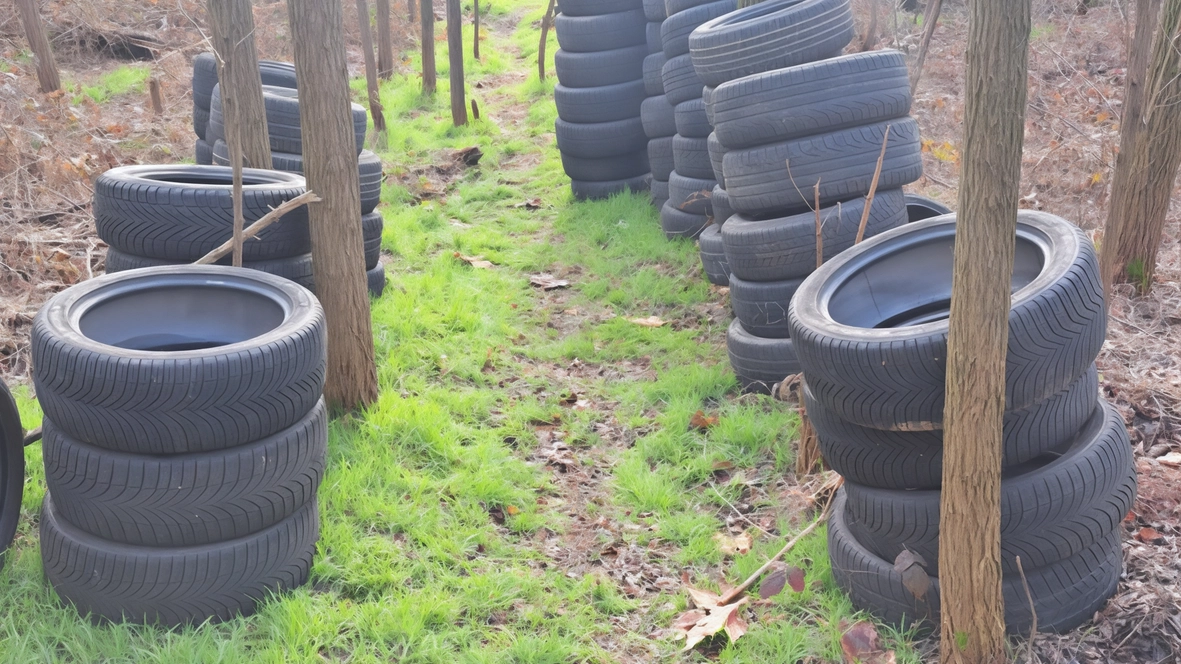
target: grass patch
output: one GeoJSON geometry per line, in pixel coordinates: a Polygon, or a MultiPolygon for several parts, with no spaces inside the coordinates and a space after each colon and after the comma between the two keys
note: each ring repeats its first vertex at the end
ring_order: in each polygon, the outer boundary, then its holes
{"type": "Polygon", "coordinates": [[[127,94],[144,94],[150,73],[150,69],[146,66],[124,65],[101,75],[93,85],[80,85],[80,93],[74,96],[72,103],[77,104],[87,99],[97,104],[103,104],[115,97],[127,94]]]}

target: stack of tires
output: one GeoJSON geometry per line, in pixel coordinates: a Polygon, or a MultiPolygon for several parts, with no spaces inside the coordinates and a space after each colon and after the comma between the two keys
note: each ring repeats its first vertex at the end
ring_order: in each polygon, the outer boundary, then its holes
{"type": "Polygon", "coordinates": [[[674,109],[668,102],[664,93],[662,70],[666,61],[661,40],[661,28],[666,16],[665,0],[644,0],[643,5],[647,21],[647,45],[648,53],[643,62],[643,76],[647,97],[641,105],[641,117],[644,130],[648,138],[648,156],[651,173],[651,197],[653,205],[658,209],[663,206],[669,195],[669,178],[674,168],[672,149],[673,137],[676,133],[674,109]]]}
{"type": "Polygon", "coordinates": [[[696,74],[690,54],[690,35],[701,25],[735,10],[735,0],[665,0],[667,17],[661,28],[662,51],[665,59],[661,74],[666,103],[673,108],[673,119],[676,132],[669,144],[674,169],[668,176],[668,199],[661,209],[661,224],[667,238],[697,238],[708,225],[713,214],[712,194],[718,182],[708,151],[708,138],[712,130],[707,117],[702,94],[705,84],[696,74]]]}
{"type": "Polygon", "coordinates": [[[562,0],[554,25],[560,49],[555,53],[555,67],[559,81],[554,93],[559,118],[555,127],[558,148],[575,197],[581,199],[602,199],[625,190],[640,192],[649,190],[648,140],[641,118],[641,107],[646,97],[643,65],[648,52],[647,40],[648,22],[640,0],[562,0]]]}
{"type": "MultiPolygon", "coordinates": [[[[955,226],[954,214],[920,221],[887,232],[837,256],[802,282],[787,315],[805,378],[805,407],[818,434],[824,459],[845,478],[829,526],[829,550],[834,576],[856,605],[893,624],[939,621],[938,568],[943,412],[955,226]]],[[[1105,338],[1104,300],[1094,246],[1076,226],[1052,215],[1025,211],[1019,213],[1007,360],[1001,501],[1001,548],[1006,620],[1010,633],[1028,634],[1033,620],[1020,569],[1029,585],[1039,629],[1064,632],[1089,619],[1115,588],[1122,570],[1120,524],[1135,500],[1136,479],[1131,448],[1121,416],[1100,399],[1094,360],[1105,338]]]]}
{"type": "MultiPolygon", "coordinates": [[[[384,220],[375,210],[380,201],[383,172],[382,162],[376,154],[363,148],[367,132],[367,113],[361,105],[353,103],[351,108],[358,161],[359,185],[365,252],[365,264],[370,293],[375,296],[381,296],[385,285],[384,266],[380,264],[380,246],[384,220]]],[[[272,160],[271,167],[275,170],[303,174],[302,138],[298,91],[290,88],[263,85],[263,90],[272,160]]],[[[218,165],[230,165],[219,86],[215,86],[212,94],[211,113],[207,134],[213,144],[213,162],[218,165]]]]}
{"type": "Polygon", "coordinates": [[[31,334],[35,386],[44,413],[42,446],[47,488],[40,523],[42,561],[47,577],[60,597],[94,619],[179,626],[252,613],[269,593],[300,586],[307,581],[319,533],[317,494],[325,463],[327,420],[322,393],[326,356],[325,315],[314,295],[299,285],[262,272],[211,266],[180,266],[108,274],[72,287],[53,297],[36,316],[31,334]]]}
{"type": "MultiPolygon", "coordinates": [[[[212,163],[214,140],[208,138],[207,130],[211,116],[213,91],[218,82],[218,74],[215,55],[211,53],[203,53],[196,56],[193,60],[192,93],[193,103],[193,126],[197,139],[195,146],[195,160],[198,165],[208,165],[212,163]]],[[[294,66],[288,63],[263,60],[259,62],[260,73],[263,85],[275,86],[296,89],[296,79],[294,66]]]]}

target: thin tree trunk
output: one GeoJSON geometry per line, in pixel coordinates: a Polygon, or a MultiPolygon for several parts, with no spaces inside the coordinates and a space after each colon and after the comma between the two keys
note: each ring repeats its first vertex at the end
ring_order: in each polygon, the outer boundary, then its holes
{"type": "Polygon", "coordinates": [[[556,4],[556,0],[549,0],[548,6],[541,23],[539,48],[538,51],[538,64],[539,80],[545,81],[546,76],[546,49],[548,37],[548,32],[551,26],[554,14],[556,4]]]}
{"type": "Polygon", "coordinates": [[[437,88],[437,76],[435,60],[435,37],[433,5],[432,0],[421,0],[421,29],[420,42],[421,40],[423,90],[424,94],[433,95],[437,88]]]}
{"type": "Polygon", "coordinates": [[[1002,422],[1005,405],[1005,373],[1027,86],[1028,37],[1031,24],[1031,0],[968,0],[970,16],[966,57],[963,159],[949,328],[940,527],[941,657],[942,664],[1001,664],[1007,660],[1000,559],[1000,509],[1002,422]]]}
{"type": "Polygon", "coordinates": [[[466,125],[468,121],[467,108],[465,97],[464,69],[462,39],[462,12],[460,0],[447,0],[447,31],[449,66],[451,112],[454,126],[466,125]]]}
{"type": "Polygon", "coordinates": [[[879,5],[882,0],[869,0],[869,6],[870,18],[860,50],[864,52],[872,49],[878,43],[878,31],[879,5]]]}
{"type": "Polygon", "coordinates": [[[480,61],[480,15],[479,0],[473,0],[474,27],[473,50],[473,56],[475,60],[480,61]]]}
{"type": "MultiPolygon", "coordinates": [[[[391,21],[389,0],[375,0],[377,25],[376,31],[378,50],[378,73],[381,78],[389,80],[392,75],[394,64],[391,30],[391,21]]],[[[414,6],[412,1],[409,6],[414,6]]]]}
{"type": "Polygon", "coordinates": [[[232,124],[244,128],[239,134],[242,142],[242,155],[250,167],[269,169],[272,165],[261,79],[255,46],[253,13],[250,0],[208,0],[208,14],[214,48],[219,59],[219,85],[227,138],[230,134],[232,124]]]}
{"type": "Polygon", "coordinates": [[[49,93],[61,88],[60,78],[54,57],[37,6],[37,0],[15,0],[25,32],[35,59],[35,64],[40,88],[43,93],[49,93]]]}
{"type": "Polygon", "coordinates": [[[385,149],[387,140],[386,125],[383,109],[380,99],[377,71],[374,55],[370,26],[367,0],[356,0],[361,42],[364,56],[368,99],[375,132],[374,143],[380,149],[385,149]]]}
{"type": "MultiPolygon", "coordinates": [[[[1144,69],[1142,97],[1138,100],[1133,85],[1135,46],[1129,57],[1128,110],[1124,113],[1130,116],[1138,102],[1142,107],[1141,121],[1129,116],[1122,121],[1121,147],[1112,184],[1112,201],[1105,229],[1101,265],[1106,290],[1117,281],[1132,281],[1142,293],[1150,290],[1174,183],[1181,160],[1181,64],[1181,0],[1165,0],[1152,45],[1150,62],[1144,69]]],[[[1140,39],[1152,28],[1140,24],[1157,16],[1149,6],[1144,16],[1137,16],[1136,39],[1140,39]]]]}
{"type": "Polygon", "coordinates": [[[408,18],[411,23],[418,21],[418,4],[419,0],[407,0],[408,12],[408,18]]]}
{"type": "Polygon", "coordinates": [[[924,14],[924,28],[916,63],[912,74],[911,87],[912,95],[916,90],[922,75],[922,71],[929,48],[931,39],[935,30],[941,10],[942,0],[931,0],[924,14]]]}
{"type": "Polygon", "coordinates": [[[373,341],[360,218],[359,184],[350,101],[341,0],[287,0],[297,76],[301,83],[299,108],[302,130],[304,173],[308,188],[317,193],[323,201],[309,205],[315,289],[326,312],[328,349],[325,398],[333,408],[354,408],[374,402],[378,395],[373,341]]]}

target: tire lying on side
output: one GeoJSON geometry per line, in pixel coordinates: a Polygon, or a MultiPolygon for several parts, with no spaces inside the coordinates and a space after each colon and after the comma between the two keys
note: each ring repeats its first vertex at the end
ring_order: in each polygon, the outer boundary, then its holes
{"type": "MultiPolygon", "coordinates": [[[[720,230],[723,225],[733,216],[733,211],[729,204],[729,198],[726,192],[720,183],[715,187],[711,196],[711,201],[712,215],[716,224],[719,226],[719,241],[721,241],[720,230]]],[[[724,248],[724,245],[719,248],[724,248]]]]}
{"type": "Polygon", "coordinates": [[[203,140],[199,139],[195,142],[194,151],[194,160],[197,165],[211,165],[213,162],[213,149],[211,145],[203,140]]]}
{"type": "MultiPolygon", "coordinates": [[[[263,98],[267,116],[268,132],[271,148],[275,151],[302,155],[302,133],[299,106],[298,90],[275,86],[263,86],[263,98]]],[[[367,116],[365,108],[355,103],[350,103],[353,122],[356,154],[360,154],[364,148],[364,142],[367,130],[367,116]]],[[[220,111],[219,89],[214,91],[215,110],[220,111]]]]}
{"type": "Polygon", "coordinates": [[[21,503],[24,485],[24,456],[23,431],[17,406],[7,386],[0,380],[0,570],[4,563],[4,555],[14,538],[21,512],[21,503]]]}
{"type": "Polygon", "coordinates": [[[560,13],[554,20],[554,26],[560,48],[570,52],[594,52],[624,48],[648,43],[646,35],[647,21],[641,8],[632,10],[593,16],[574,16],[560,13]]]}
{"type": "Polygon", "coordinates": [[[560,49],[554,54],[554,64],[559,83],[569,88],[588,88],[625,83],[644,76],[644,61],[649,52],[644,44],[618,49],[587,53],[568,52],[560,49]]]}
{"type": "Polygon", "coordinates": [[[675,171],[685,177],[712,181],[716,184],[707,144],[707,138],[688,138],[677,134],[673,139],[673,154],[675,171]]]}
{"type": "Polygon", "coordinates": [[[572,194],[579,200],[601,200],[628,191],[636,193],[648,192],[651,179],[649,172],[637,176],[615,180],[593,181],[587,181],[572,179],[571,184],[572,194]]]}
{"type": "Polygon", "coordinates": [[[949,207],[933,199],[923,196],[912,194],[906,194],[906,204],[907,208],[908,222],[913,222],[938,216],[945,214],[949,214],[953,211],[949,207]]]}
{"type": "Polygon", "coordinates": [[[667,18],[665,3],[661,0],[643,0],[643,5],[646,19],[650,22],[660,23],[667,18]]]}
{"type": "Polygon", "coordinates": [[[651,139],[648,144],[648,151],[650,168],[654,179],[664,182],[666,191],[668,179],[675,168],[673,156],[673,136],[662,138],[651,139]]]}
{"type": "Polygon", "coordinates": [[[661,227],[668,239],[684,238],[691,239],[698,237],[710,223],[709,217],[705,214],[701,214],[684,211],[674,205],[674,199],[670,197],[661,207],[660,215],[661,227]]]}
{"type": "Polygon", "coordinates": [[[642,104],[640,115],[646,136],[650,139],[657,139],[674,136],[677,132],[675,120],[675,110],[668,102],[664,95],[648,97],[642,104]]]}
{"type": "Polygon", "coordinates": [[[206,452],[238,446],[270,436],[301,420],[319,400],[323,389],[326,354],[324,311],[311,292],[293,282],[258,271],[216,266],[181,266],[135,270],[105,275],[71,287],[53,297],[34,318],[31,340],[36,391],[46,417],[72,438],[105,449],[140,454],[176,454],[206,452]]]}
{"type": "Polygon", "coordinates": [[[719,0],[711,2],[698,3],[670,15],[661,26],[661,40],[664,53],[669,59],[690,53],[690,34],[701,25],[711,20],[734,11],[736,4],[733,0],[719,0]]]}
{"type": "MultiPolygon", "coordinates": [[[[313,268],[312,257],[310,253],[297,256],[255,262],[243,261],[242,268],[260,271],[290,280],[308,289],[313,289],[313,268]]],[[[182,266],[190,263],[186,261],[173,261],[141,257],[124,253],[114,248],[108,248],[105,260],[105,272],[109,274],[144,268],[168,266],[182,266]]],[[[232,265],[232,256],[226,255],[215,264],[227,266],[232,265]]]]}
{"type": "Polygon", "coordinates": [[[565,172],[571,179],[592,182],[604,182],[625,180],[646,175],[650,172],[646,147],[637,152],[602,158],[584,158],[562,153],[561,158],[565,172]]]}
{"type": "Polygon", "coordinates": [[[712,131],[712,129],[705,112],[703,99],[696,99],[681,103],[675,107],[675,118],[677,133],[687,138],[698,138],[703,139],[708,137],[712,131]]]}
{"type": "Polygon", "coordinates": [[[795,374],[800,373],[800,365],[791,339],[769,339],[758,337],[745,330],[741,322],[735,319],[727,330],[727,349],[732,368],[743,392],[769,394],[774,385],[795,374]]]}
{"type": "Polygon", "coordinates": [[[362,215],[361,224],[364,244],[365,264],[368,271],[379,265],[381,244],[384,223],[382,216],[379,213],[374,212],[362,215]]]}
{"type": "Polygon", "coordinates": [[[662,75],[663,67],[667,60],[662,52],[648,55],[645,59],[643,65],[643,77],[645,84],[645,92],[650,97],[658,96],[664,94],[664,89],[662,75]]]}
{"type": "Polygon", "coordinates": [[[590,124],[625,120],[639,116],[642,104],[647,97],[643,79],[639,79],[620,84],[591,88],[568,88],[560,84],[555,86],[554,98],[559,118],[567,122],[590,124]]]}
{"type": "Polygon", "coordinates": [[[662,70],[662,80],[664,92],[670,104],[675,105],[702,97],[703,84],[694,71],[690,58],[687,54],[668,59],[665,63],[662,70]]]}
{"type": "Polygon", "coordinates": [[[379,297],[383,294],[386,283],[386,278],[384,266],[380,264],[366,271],[368,291],[372,297],[379,297]]]}
{"type": "Polygon", "coordinates": [[[629,11],[643,6],[639,0],[562,0],[561,7],[561,13],[568,16],[587,17],[629,11]]]}
{"type": "Polygon", "coordinates": [[[758,282],[746,281],[732,274],[729,280],[730,290],[730,299],[734,314],[747,332],[758,337],[777,339],[788,338],[787,311],[791,298],[802,282],[802,278],[767,282],[758,282]]]}
{"type": "Polygon", "coordinates": [[[712,215],[712,207],[710,203],[710,198],[717,182],[709,179],[687,177],[675,171],[670,175],[669,183],[670,189],[670,202],[679,210],[690,214],[707,216],[712,215]]]}
{"type": "Polygon", "coordinates": [[[651,200],[654,207],[661,209],[668,199],[668,182],[659,180],[654,177],[650,184],[651,200]]]}
{"type": "Polygon", "coordinates": [[[715,134],[711,132],[707,138],[707,150],[708,152],[714,179],[716,179],[721,187],[725,188],[724,165],[724,158],[727,151],[718,140],[715,134]]]}
{"type": "Polygon", "coordinates": [[[209,110],[194,106],[192,117],[194,132],[200,140],[204,140],[206,136],[206,132],[210,117],[210,112],[209,110]]]}
{"type": "MultiPolygon", "coordinates": [[[[373,211],[380,204],[381,188],[384,178],[382,160],[370,150],[363,150],[358,157],[359,190],[362,215],[373,211]]],[[[303,174],[303,155],[272,151],[272,164],[273,170],[303,174]]],[[[229,166],[228,148],[224,141],[219,140],[213,145],[212,152],[213,163],[220,166],[229,166]]]]}
{"type": "Polygon", "coordinates": [[[711,224],[702,231],[698,239],[700,257],[704,271],[709,282],[720,286],[726,286],[729,282],[729,271],[722,248],[720,233],[720,227],[716,224],[711,224]]]}
{"type": "Polygon", "coordinates": [[[641,117],[632,117],[622,120],[589,124],[568,122],[560,118],[555,121],[556,140],[558,148],[563,154],[586,159],[605,158],[634,153],[639,149],[647,147],[648,137],[641,117]]]}
{"type": "MultiPolygon", "coordinates": [[[[949,307],[956,217],[947,215],[897,227],[840,254],[810,276],[794,296],[789,313],[791,333],[814,398],[837,417],[863,426],[892,430],[927,430],[939,428],[943,419],[949,307]]],[[[1087,371],[1103,344],[1107,322],[1096,254],[1091,241],[1074,225],[1053,215],[1021,210],[1018,215],[1006,373],[1006,409],[1023,410],[1065,389],[1087,371]]]]}

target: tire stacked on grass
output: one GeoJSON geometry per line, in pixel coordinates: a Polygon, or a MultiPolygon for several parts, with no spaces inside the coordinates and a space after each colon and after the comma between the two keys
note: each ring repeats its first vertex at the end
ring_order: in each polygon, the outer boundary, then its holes
{"type": "Polygon", "coordinates": [[[555,54],[555,68],[559,80],[554,93],[559,118],[555,127],[558,148],[575,197],[581,199],[602,199],[626,190],[640,192],[649,190],[648,139],[641,116],[641,108],[647,96],[644,75],[644,62],[648,52],[648,20],[641,0],[564,0],[554,25],[560,49],[555,54]]]}
{"type": "Polygon", "coordinates": [[[310,291],[290,281],[257,271],[211,266],[172,266],[108,274],[67,289],[50,300],[36,316],[31,335],[35,386],[44,413],[42,446],[47,488],[40,524],[42,559],[46,575],[59,597],[93,619],[179,626],[251,614],[269,593],[300,586],[308,579],[320,527],[316,495],[325,464],[328,419],[322,398],[326,353],[324,310],[310,291]]]}
{"type": "Polygon", "coordinates": [[[672,142],[676,132],[674,110],[665,97],[661,73],[665,60],[660,37],[661,27],[667,16],[664,0],[644,0],[643,5],[647,20],[647,41],[648,53],[643,62],[643,76],[647,97],[641,105],[641,118],[648,141],[648,155],[651,174],[651,197],[653,205],[659,210],[668,199],[669,189],[668,181],[673,168],[672,142]]]}
{"type": "MultiPolygon", "coordinates": [[[[947,339],[956,219],[950,215],[918,221],[885,233],[840,255],[807,278],[796,292],[788,313],[790,330],[805,378],[805,404],[827,462],[845,478],[828,531],[833,574],[857,606],[893,624],[938,621],[938,548],[947,339]],[[931,590],[917,597],[903,575],[932,576],[931,590]]],[[[1018,556],[1033,598],[1039,630],[1066,631],[1088,620],[1116,588],[1122,565],[1119,525],[1135,500],[1136,479],[1131,448],[1122,418],[1099,398],[1095,358],[1103,343],[1107,323],[1095,249],[1078,227],[1051,215],[1023,210],[1019,214],[1009,327],[1001,500],[1001,550],[1007,628],[1011,633],[1028,634],[1033,621],[1017,562],[1018,556]]]]}
{"type": "MultiPolygon", "coordinates": [[[[197,139],[195,147],[195,160],[198,165],[208,165],[212,163],[212,149],[215,141],[208,138],[207,131],[211,115],[213,91],[218,82],[216,59],[213,53],[203,53],[196,56],[193,60],[192,93],[193,101],[193,126],[197,139]]],[[[296,79],[294,66],[289,63],[262,60],[258,64],[263,85],[290,88],[296,88],[296,79]]]]}

